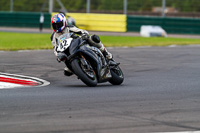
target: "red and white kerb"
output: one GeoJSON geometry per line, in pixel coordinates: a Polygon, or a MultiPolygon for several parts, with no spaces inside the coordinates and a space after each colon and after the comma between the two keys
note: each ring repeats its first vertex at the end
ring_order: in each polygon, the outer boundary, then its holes
{"type": "Polygon", "coordinates": [[[0,73],[0,89],[10,88],[21,87],[26,87],[41,86],[47,85],[50,83],[44,80],[32,77],[25,76],[19,75],[10,74],[4,73],[0,73]]]}

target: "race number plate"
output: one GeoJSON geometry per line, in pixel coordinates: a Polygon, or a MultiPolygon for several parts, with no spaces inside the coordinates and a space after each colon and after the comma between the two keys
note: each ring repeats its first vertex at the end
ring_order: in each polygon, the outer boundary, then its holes
{"type": "Polygon", "coordinates": [[[67,38],[69,39],[64,39],[64,40],[60,42],[57,48],[57,51],[62,52],[67,49],[70,45],[72,40],[74,39],[72,38],[67,38]]]}

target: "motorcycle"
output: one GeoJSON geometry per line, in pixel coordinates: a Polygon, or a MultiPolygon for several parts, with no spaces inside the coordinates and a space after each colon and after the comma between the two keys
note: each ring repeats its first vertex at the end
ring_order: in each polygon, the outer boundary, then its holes
{"type": "Polygon", "coordinates": [[[74,34],[67,33],[62,35],[58,38],[58,43],[57,52],[58,52],[57,56],[58,60],[59,60],[65,63],[68,68],[84,83],[88,86],[92,87],[97,86],[97,83],[109,82],[114,85],[119,85],[123,83],[124,77],[123,73],[119,66],[120,63],[116,63],[114,59],[108,60],[107,60],[99,49],[93,46],[89,45],[88,41],[82,36],[78,36],[74,34]]]}

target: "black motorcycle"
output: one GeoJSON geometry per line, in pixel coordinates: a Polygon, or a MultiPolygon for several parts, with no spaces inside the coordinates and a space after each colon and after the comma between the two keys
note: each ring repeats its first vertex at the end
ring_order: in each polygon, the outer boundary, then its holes
{"type": "Polygon", "coordinates": [[[58,56],[58,60],[63,61],[66,65],[74,74],[78,76],[78,78],[82,80],[87,86],[89,86],[93,87],[97,85],[97,83],[109,82],[114,85],[121,85],[124,79],[123,73],[119,66],[120,63],[115,63],[114,59],[108,60],[104,57],[101,51],[97,48],[93,46],[90,46],[86,39],[83,39],[83,36],[78,36],[74,34],[70,34],[68,33],[61,35],[58,39],[58,45],[57,49],[58,53],[57,58],[58,56]]]}

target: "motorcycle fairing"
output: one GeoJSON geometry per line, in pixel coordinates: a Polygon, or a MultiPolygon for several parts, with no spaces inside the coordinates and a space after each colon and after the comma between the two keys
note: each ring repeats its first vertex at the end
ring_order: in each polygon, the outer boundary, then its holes
{"type": "Polygon", "coordinates": [[[97,77],[99,83],[104,82],[108,80],[108,78],[111,78],[111,74],[108,66],[106,62],[104,57],[99,49],[95,47],[91,46],[90,46],[87,44],[80,46],[83,42],[84,43],[81,39],[73,39],[69,48],[69,51],[71,58],[81,53],[82,54],[86,57],[91,60],[93,67],[96,73],[97,77]]]}

